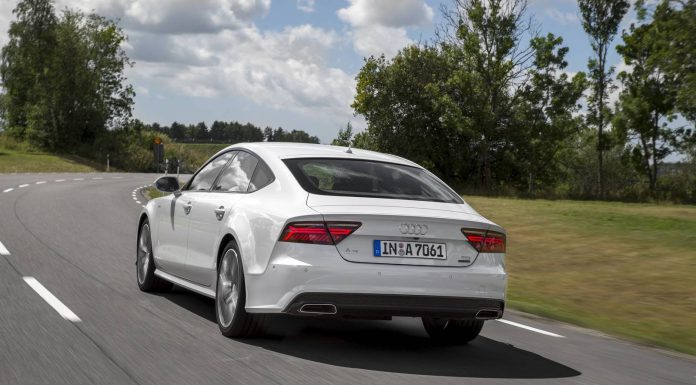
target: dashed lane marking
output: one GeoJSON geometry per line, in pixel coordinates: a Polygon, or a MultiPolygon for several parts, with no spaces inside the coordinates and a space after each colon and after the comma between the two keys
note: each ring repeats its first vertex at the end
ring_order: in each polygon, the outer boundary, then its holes
{"type": "Polygon", "coordinates": [[[59,183],[67,181],[64,179],[57,179],[59,180],[55,180],[55,182],[59,183]]]}
{"type": "Polygon", "coordinates": [[[564,336],[546,331],[536,328],[518,323],[511,321],[503,319],[498,319],[497,321],[513,326],[527,330],[553,337],[561,338],[565,338],[564,336]]]}
{"type": "Polygon", "coordinates": [[[39,181],[34,184],[39,185],[47,183],[46,181],[39,181]]]}
{"type": "Polygon", "coordinates": [[[37,280],[33,277],[27,276],[23,278],[25,282],[65,319],[72,322],[81,322],[81,319],[74,313],[47,289],[37,280]]]}
{"type": "Polygon", "coordinates": [[[20,188],[24,188],[29,186],[29,184],[24,184],[17,186],[20,188]]]}
{"type": "Polygon", "coordinates": [[[0,255],[10,255],[10,253],[8,249],[0,242],[0,255]]]}
{"type": "Polygon", "coordinates": [[[7,193],[12,191],[15,189],[13,188],[9,188],[4,190],[3,189],[3,193],[7,193]]]}
{"type": "Polygon", "coordinates": [[[85,179],[83,178],[75,178],[72,180],[77,181],[82,181],[85,179]]]}

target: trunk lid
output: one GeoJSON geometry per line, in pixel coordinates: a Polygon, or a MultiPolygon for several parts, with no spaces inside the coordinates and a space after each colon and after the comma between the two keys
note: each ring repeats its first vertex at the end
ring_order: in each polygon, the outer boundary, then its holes
{"type": "Polygon", "coordinates": [[[467,266],[473,263],[478,253],[468,242],[462,232],[461,228],[502,230],[497,225],[482,217],[466,204],[459,204],[406,200],[333,196],[309,194],[307,205],[321,214],[327,222],[360,222],[362,226],[336,246],[341,257],[351,262],[385,264],[443,266],[467,266]],[[395,251],[406,253],[409,247],[413,249],[407,252],[415,253],[416,248],[421,249],[427,245],[437,251],[440,244],[444,247],[443,258],[394,256],[395,251]],[[388,241],[385,245],[382,241],[388,241]]]}

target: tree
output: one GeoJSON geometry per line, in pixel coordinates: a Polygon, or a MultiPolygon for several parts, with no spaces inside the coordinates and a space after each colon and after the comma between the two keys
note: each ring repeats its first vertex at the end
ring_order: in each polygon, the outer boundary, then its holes
{"type": "MultiPolygon", "coordinates": [[[[454,0],[455,7],[446,16],[450,32],[445,35],[450,37],[441,42],[453,69],[446,83],[441,105],[446,109],[445,118],[465,136],[465,141],[475,150],[478,184],[486,191],[490,191],[493,183],[495,163],[505,163],[511,143],[509,142],[514,104],[529,78],[528,72],[534,55],[533,47],[527,45],[523,38],[536,35],[533,25],[526,15],[527,0],[454,0]]],[[[500,174],[497,179],[505,179],[510,175],[500,174]]]]}
{"type": "MultiPolygon", "coordinates": [[[[676,101],[676,108],[683,116],[694,124],[696,120],[696,61],[694,57],[696,53],[696,0],[662,0],[654,8],[651,23],[652,27],[653,53],[648,59],[648,63],[653,66],[659,66],[665,74],[673,79],[677,88],[676,101]]],[[[639,19],[644,21],[648,15],[648,9],[644,0],[640,0],[636,2],[639,19]]]]}
{"type": "Polygon", "coordinates": [[[597,128],[597,146],[598,162],[599,196],[604,198],[605,192],[604,167],[604,153],[608,147],[608,142],[604,132],[609,113],[606,103],[608,90],[611,86],[611,75],[613,71],[613,67],[607,67],[606,61],[610,44],[617,32],[620,23],[628,9],[630,3],[626,0],[579,0],[579,6],[582,18],[582,24],[584,29],[589,36],[591,44],[595,57],[589,60],[588,65],[591,82],[592,93],[588,100],[589,104],[588,123],[597,128]]]}
{"type": "Polygon", "coordinates": [[[460,173],[459,167],[466,162],[460,161],[468,152],[459,145],[459,134],[455,126],[446,124],[450,121],[444,118],[444,108],[437,101],[442,94],[440,90],[451,72],[447,58],[434,46],[411,46],[405,48],[389,61],[384,56],[367,58],[357,77],[357,86],[356,95],[352,105],[356,112],[364,116],[368,124],[368,133],[357,134],[354,142],[361,146],[406,157],[430,169],[447,180],[455,180],[460,173]]]}
{"type": "Polygon", "coordinates": [[[514,121],[516,128],[512,133],[513,149],[515,156],[515,162],[527,177],[527,189],[530,194],[535,194],[539,181],[548,182],[551,186],[560,173],[558,154],[572,144],[580,129],[581,123],[575,115],[581,107],[578,102],[586,88],[585,74],[581,72],[570,78],[564,71],[567,66],[565,58],[569,48],[561,46],[563,39],[552,34],[532,39],[531,44],[535,52],[534,67],[530,72],[530,81],[522,92],[522,97],[518,98],[519,102],[515,107],[516,113],[514,121]]]}
{"type": "Polygon", "coordinates": [[[352,123],[348,122],[345,129],[339,129],[337,137],[333,140],[331,144],[337,146],[342,146],[346,147],[351,146],[353,136],[353,132],[352,123]]]}
{"type": "Polygon", "coordinates": [[[656,196],[658,169],[660,162],[676,150],[688,132],[682,128],[672,130],[669,125],[676,117],[676,110],[679,80],[661,66],[664,62],[652,59],[661,54],[662,46],[660,39],[659,23],[647,23],[639,26],[631,25],[630,31],[623,34],[624,44],[617,47],[618,52],[623,56],[624,62],[633,69],[618,74],[624,86],[617,105],[617,113],[613,121],[614,128],[628,138],[627,149],[630,153],[630,158],[637,171],[647,178],[651,195],[656,196]]]}
{"type": "Polygon", "coordinates": [[[126,39],[121,29],[112,21],[96,15],[67,10],[59,17],[55,16],[51,0],[21,0],[15,9],[16,20],[12,22],[10,29],[10,42],[3,48],[0,71],[7,94],[7,104],[4,112],[12,134],[20,139],[26,139],[37,146],[57,150],[73,150],[84,144],[92,143],[109,128],[126,128],[130,120],[134,93],[131,86],[126,84],[124,69],[131,64],[122,47],[126,39]]]}
{"type": "Polygon", "coordinates": [[[172,124],[169,131],[169,136],[175,141],[180,141],[185,140],[186,136],[186,126],[175,121],[172,124]]]}
{"type": "Polygon", "coordinates": [[[193,131],[194,134],[193,139],[195,139],[195,141],[204,141],[208,139],[209,138],[209,134],[208,129],[205,123],[203,122],[199,122],[195,127],[193,131]]]}
{"type": "Polygon", "coordinates": [[[58,22],[51,0],[21,0],[13,11],[16,19],[11,22],[9,30],[9,42],[2,50],[0,68],[0,74],[5,91],[4,102],[4,117],[9,133],[22,141],[27,137],[27,129],[35,130],[31,136],[40,141],[43,136],[44,122],[48,120],[48,112],[47,99],[50,94],[49,75],[56,44],[56,26],[58,22]]]}

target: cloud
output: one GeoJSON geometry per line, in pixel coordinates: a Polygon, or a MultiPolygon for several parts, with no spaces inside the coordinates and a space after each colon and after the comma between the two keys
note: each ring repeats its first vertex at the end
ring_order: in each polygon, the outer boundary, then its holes
{"type": "Polygon", "coordinates": [[[270,10],[271,0],[167,0],[165,4],[160,0],[58,0],[57,9],[63,9],[67,7],[76,8],[88,11],[92,10],[107,17],[120,20],[123,27],[130,30],[145,32],[168,34],[191,33],[215,33],[224,29],[234,29],[248,26],[253,20],[266,14],[270,10]]]}
{"type": "MultiPolygon", "coordinates": [[[[313,118],[324,116],[333,121],[346,121],[354,117],[350,105],[354,97],[355,85],[354,75],[334,67],[330,63],[335,47],[343,40],[335,31],[307,25],[289,26],[279,30],[260,30],[253,20],[267,14],[271,0],[168,0],[165,5],[159,0],[57,0],[56,9],[70,8],[96,12],[119,21],[129,38],[124,48],[131,59],[135,60],[135,66],[127,70],[128,78],[140,95],[181,95],[193,97],[249,101],[261,107],[299,113],[313,118]]],[[[16,2],[1,1],[0,6],[0,27],[6,31],[16,2]]],[[[7,42],[7,34],[1,33],[0,43],[7,42]]]]}
{"type": "Polygon", "coordinates": [[[307,13],[311,13],[315,11],[315,0],[297,0],[297,8],[302,11],[307,13]]]}
{"type": "Polygon", "coordinates": [[[547,8],[544,10],[544,14],[556,22],[563,25],[567,25],[580,24],[580,20],[577,14],[573,12],[562,12],[555,8],[547,8]]]}
{"type": "Polygon", "coordinates": [[[352,27],[350,33],[355,51],[365,56],[385,54],[387,56],[393,56],[400,49],[413,42],[407,37],[407,27],[431,25],[435,12],[422,0],[349,0],[350,5],[337,11],[338,18],[352,27]]]}
{"type": "Polygon", "coordinates": [[[302,112],[331,114],[346,119],[352,115],[349,105],[353,98],[355,82],[352,76],[341,70],[327,65],[329,53],[338,38],[334,32],[307,25],[286,28],[281,31],[260,31],[254,26],[207,35],[193,34],[168,36],[166,41],[155,39],[138,39],[134,45],[133,56],[137,63],[138,77],[159,83],[163,87],[194,97],[212,97],[238,96],[272,108],[293,110],[302,112]]]}

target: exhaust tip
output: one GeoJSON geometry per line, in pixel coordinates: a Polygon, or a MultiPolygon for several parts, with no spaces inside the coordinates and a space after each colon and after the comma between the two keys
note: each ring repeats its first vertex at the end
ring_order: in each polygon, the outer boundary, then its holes
{"type": "Polygon", "coordinates": [[[501,318],[502,315],[500,310],[494,309],[482,309],[477,312],[475,318],[479,320],[485,320],[496,319],[501,318]]]}
{"type": "Polygon", "coordinates": [[[337,310],[335,304],[304,304],[299,308],[299,313],[307,314],[324,315],[333,315],[337,314],[337,310]]]}

